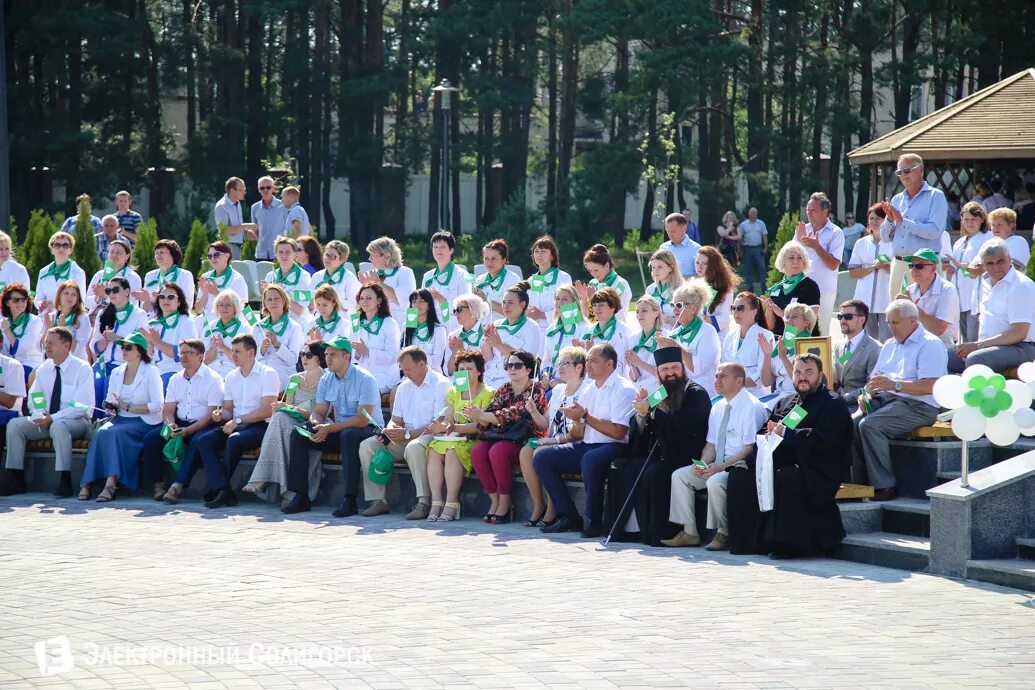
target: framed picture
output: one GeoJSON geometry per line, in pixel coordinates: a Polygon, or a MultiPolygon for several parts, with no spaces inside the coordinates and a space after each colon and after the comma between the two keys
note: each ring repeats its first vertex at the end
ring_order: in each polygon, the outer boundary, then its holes
{"type": "Polygon", "coordinates": [[[834,370],[833,365],[832,342],[829,336],[824,337],[799,337],[794,340],[794,355],[797,356],[806,353],[816,354],[821,360],[823,368],[823,373],[829,387],[833,379],[834,370]]]}

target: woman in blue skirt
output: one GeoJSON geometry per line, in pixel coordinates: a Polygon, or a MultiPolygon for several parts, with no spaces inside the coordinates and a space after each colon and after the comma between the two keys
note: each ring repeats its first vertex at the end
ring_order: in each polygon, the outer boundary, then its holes
{"type": "MultiPolygon", "coordinates": [[[[130,283],[125,277],[117,276],[107,282],[105,290],[109,303],[97,318],[90,344],[95,360],[94,367],[95,405],[100,408],[106,400],[110,377],[115,369],[124,362],[123,356],[118,344],[120,338],[124,339],[149,323],[146,313],[131,301],[130,283]]],[[[97,410],[93,418],[98,419],[103,415],[97,410]]]]}
{"type": "Polygon", "coordinates": [[[91,483],[103,477],[107,478],[104,488],[97,498],[97,502],[107,502],[114,499],[119,484],[136,491],[139,485],[138,458],[144,445],[144,436],[160,424],[164,398],[161,376],[148,355],[148,341],[142,333],[136,332],[118,341],[124,362],[113,371],[110,378],[104,407],[115,416],[98,430],[91,442],[78,496],[78,500],[89,500],[91,483]]]}

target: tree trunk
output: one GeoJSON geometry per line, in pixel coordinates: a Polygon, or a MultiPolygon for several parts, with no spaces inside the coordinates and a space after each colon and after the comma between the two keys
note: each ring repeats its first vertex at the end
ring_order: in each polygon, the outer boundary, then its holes
{"type": "Polygon", "coordinates": [[[546,206],[546,224],[549,232],[553,234],[556,230],[556,208],[555,204],[557,164],[557,122],[558,118],[557,69],[556,32],[555,13],[551,3],[547,19],[547,52],[548,74],[547,89],[548,95],[547,140],[546,206]]]}
{"type": "Polygon", "coordinates": [[[579,52],[577,37],[577,29],[568,23],[573,10],[573,0],[562,0],[564,13],[566,20],[562,26],[562,87],[559,136],[557,197],[555,215],[558,223],[562,224],[567,215],[570,202],[570,174],[574,148],[574,138],[577,107],[579,52]]]}

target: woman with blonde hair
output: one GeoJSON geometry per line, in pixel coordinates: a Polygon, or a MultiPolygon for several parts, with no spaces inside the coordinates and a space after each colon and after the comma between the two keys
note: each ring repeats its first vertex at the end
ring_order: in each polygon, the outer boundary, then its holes
{"type": "Polygon", "coordinates": [[[659,347],[678,346],[683,350],[682,359],[691,379],[707,391],[710,397],[715,397],[714,381],[715,373],[720,362],[721,345],[718,333],[712,324],[704,321],[701,317],[703,309],[711,297],[711,289],[705,281],[699,278],[691,278],[680,286],[673,295],[673,307],[677,322],[665,337],[657,339],[659,347]]]}
{"type": "MultiPolygon", "coordinates": [[[[772,393],[758,398],[771,410],[781,398],[796,393],[791,375],[792,374],[794,353],[789,351],[783,338],[777,338],[775,350],[768,344],[770,355],[763,362],[760,375],[762,384],[767,387],[774,387],[772,393]]],[[[809,306],[799,303],[788,305],[785,311],[785,323],[803,332],[810,332],[815,328],[818,318],[815,312],[809,306]]],[[[769,341],[763,332],[759,332],[756,336],[759,346],[764,348],[769,341]]]]}
{"type": "Polygon", "coordinates": [[[488,316],[490,310],[488,304],[476,294],[468,293],[457,297],[453,302],[452,314],[459,327],[449,333],[448,344],[450,352],[447,362],[447,374],[452,375],[456,370],[458,353],[465,350],[477,350],[481,351],[484,337],[484,327],[481,321],[488,316]]]}
{"type": "Polygon", "coordinates": [[[960,309],[960,342],[968,342],[977,340],[980,306],[980,278],[971,268],[972,264],[979,263],[978,255],[981,247],[993,236],[988,227],[988,215],[982,204],[975,202],[967,202],[960,211],[960,237],[953,246],[946,269],[946,279],[956,286],[959,297],[960,309]]]}
{"type": "Polygon", "coordinates": [[[6,285],[16,283],[20,283],[31,290],[30,277],[26,268],[15,259],[15,253],[13,241],[9,234],[0,229],[0,285],[6,285]]]}
{"type": "Polygon", "coordinates": [[[243,311],[243,306],[239,295],[233,289],[226,289],[217,294],[214,300],[216,318],[208,321],[203,313],[194,320],[196,329],[206,343],[204,361],[219,377],[223,379],[236,368],[232,359],[231,342],[237,335],[250,332],[251,328],[243,311]]]}
{"type": "Polygon", "coordinates": [[[661,307],[652,296],[645,295],[636,302],[635,313],[639,328],[631,333],[626,343],[625,357],[625,376],[634,383],[637,389],[644,388],[649,394],[658,387],[657,372],[653,355],[657,347],[657,338],[665,333],[661,307]]]}
{"type": "Polygon", "coordinates": [[[673,291],[684,282],[675,256],[670,250],[662,249],[657,251],[650,257],[649,268],[653,281],[647,288],[646,295],[652,298],[659,304],[664,316],[665,323],[670,326],[675,320],[672,310],[671,301],[673,291]]]}
{"type": "Polygon", "coordinates": [[[416,288],[416,279],[412,269],[404,265],[401,249],[394,239],[387,237],[381,237],[370,242],[366,247],[373,270],[361,273],[358,277],[362,284],[373,282],[380,285],[387,299],[391,314],[401,329],[406,326],[406,312],[409,306],[409,298],[416,288]]]}
{"type": "Polygon", "coordinates": [[[305,341],[304,333],[298,323],[290,317],[288,311],[290,300],[284,288],[276,284],[269,284],[263,291],[263,318],[253,329],[253,336],[259,345],[257,360],[276,371],[280,380],[281,391],[285,390],[290,378],[296,374],[299,354],[305,341]]]}
{"type": "Polygon", "coordinates": [[[116,276],[124,277],[129,281],[131,293],[139,291],[142,287],[142,279],[130,265],[132,257],[132,249],[127,240],[117,239],[110,242],[108,252],[108,260],[112,265],[103,267],[94,274],[89,283],[84,297],[87,309],[91,311],[107,302],[105,291],[107,281],[116,276]]]}
{"type": "Polygon", "coordinates": [[[333,288],[337,294],[341,307],[340,311],[349,314],[355,312],[356,296],[360,287],[359,279],[353,272],[348,270],[347,264],[350,253],[350,246],[343,241],[335,239],[328,242],[323,249],[323,261],[324,267],[312,276],[312,287],[318,292],[320,287],[327,285],[333,288]]]}
{"type": "Polygon", "coordinates": [[[332,285],[324,284],[316,289],[312,303],[315,308],[308,333],[309,339],[326,343],[342,335],[352,338],[351,320],[343,315],[343,308],[338,293],[332,285]]]}
{"type": "Polygon", "coordinates": [[[587,321],[578,305],[578,295],[574,286],[570,284],[558,286],[554,293],[553,321],[545,332],[545,348],[543,360],[543,381],[551,388],[559,383],[557,365],[560,352],[565,348],[588,340],[593,329],[593,325],[587,321]],[[575,319],[569,319],[569,323],[564,323],[562,310],[570,305],[575,305],[576,309],[568,311],[575,319]]]}
{"type": "Polygon", "coordinates": [[[278,236],[274,243],[276,266],[259,282],[264,295],[267,288],[271,285],[279,286],[288,300],[285,307],[290,317],[299,327],[308,326],[308,312],[312,296],[312,277],[295,259],[298,243],[292,237],[278,236]],[[305,299],[305,293],[309,293],[309,298],[305,299]]]}
{"type": "Polygon", "coordinates": [[[51,308],[55,299],[58,285],[69,279],[74,280],[80,288],[82,294],[86,294],[86,278],[85,273],[71,257],[76,243],[74,237],[68,233],[59,231],[51,236],[48,243],[49,248],[54,258],[53,262],[48,264],[40,270],[36,283],[36,290],[35,301],[39,312],[45,312],[51,308]]]}
{"type": "Polygon", "coordinates": [[[716,233],[720,239],[719,244],[719,250],[721,253],[731,265],[738,263],[738,247],[740,236],[738,223],[736,215],[731,209],[722,216],[721,224],[717,226],[716,233]]]}
{"type": "MultiPolygon", "coordinates": [[[[784,330],[783,312],[785,307],[792,303],[802,303],[814,308],[818,317],[821,294],[818,284],[807,276],[811,263],[805,247],[798,242],[793,240],[784,244],[778,253],[774,264],[776,269],[785,276],[783,280],[768,288],[765,295],[760,297],[765,308],[766,322],[768,329],[776,336],[782,335],[784,330]]],[[[819,335],[818,329],[811,334],[819,335]]]]}

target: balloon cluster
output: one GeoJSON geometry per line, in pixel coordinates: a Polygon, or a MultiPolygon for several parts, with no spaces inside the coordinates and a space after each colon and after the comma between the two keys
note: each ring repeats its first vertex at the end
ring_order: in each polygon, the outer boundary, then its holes
{"type": "Polygon", "coordinates": [[[1035,387],[1035,363],[1028,362],[1021,365],[1018,371],[1019,380],[1009,380],[984,365],[969,366],[961,375],[950,375],[939,378],[933,387],[933,396],[939,405],[954,411],[952,426],[954,434],[963,441],[973,441],[985,435],[994,445],[1005,446],[1013,444],[1021,434],[1035,437],[1035,410],[1031,409],[1035,387]]]}

